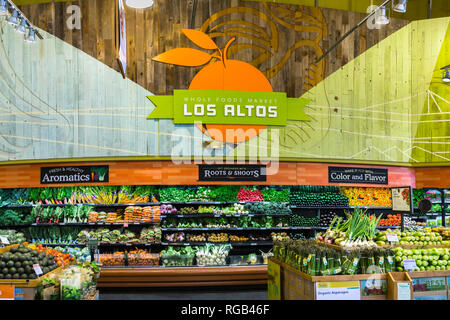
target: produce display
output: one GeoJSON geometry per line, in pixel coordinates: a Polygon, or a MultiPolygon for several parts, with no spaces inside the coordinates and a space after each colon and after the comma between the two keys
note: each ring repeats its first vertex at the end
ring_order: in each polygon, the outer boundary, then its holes
{"type": "Polygon", "coordinates": [[[161,260],[160,264],[163,266],[192,266],[195,256],[196,250],[189,246],[185,247],[174,247],[170,246],[165,250],[161,250],[161,260]]]}
{"type": "Polygon", "coordinates": [[[227,244],[221,245],[215,245],[207,243],[204,247],[199,247],[195,254],[196,255],[197,265],[201,266],[208,265],[226,265],[226,259],[229,253],[231,247],[227,244]]]}
{"type": "Polygon", "coordinates": [[[397,234],[400,245],[421,245],[419,246],[433,245],[450,244],[449,241],[442,240],[442,236],[437,232],[432,232],[425,229],[418,229],[414,231],[408,231],[402,232],[397,229],[393,230],[376,232],[375,236],[375,240],[377,244],[381,245],[388,244],[387,239],[387,233],[397,234]]]}
{"type": "Polygon", "coordinates": [[[172,242],[181,242],[185,241],[185,236],[184,232],[176,232],[178,233],[165,234],[164,239],[165,241],[172,242]]]}
{"type": "Polygon", "coordinates": [[[151,253],[145,250],[139,249],[135,249],[137,250],[129,251],[127,254],[127,265],[130,266],[155,266],[159,265],[160,255],[160,254],[151,253]]]}
{"type": "Polygon", "coordinates": [[[245,206],[242,204],[235,203],[233,206],[224,208],[223,210],[223,214],[228,215],[245,215],[249,214],[249,212],[246,208],[245,210],[245,206]]]}
{"type": "Polygon", "coordinates": [[[0,208],[8,205],[21,204],[29,204],[30,202],[30,194],[32,189],[26,188],[19,188],[15,189],[0,189],[0,208]]]}
{"type": "Polygon", "coordinates": [[[388,214],[386,219],[380,219],[378,225],[379,226],[387,227],[396,226],[400,226],[401,224],[401,214],[388,214]]]}
{"type": "Polygon", "coordinates": [[[121,186],[117,192],[118,198],[118,203],[141,203],[158,202],[155,196],[156,192],[156,188],[152,186],[121,186]]]}
{"type": "Polygon", "coordinates": [[[163,214],[173,214],[177,213],[177,209],[170,204],[161,204],[160,209],[160,213],[163,214]]]}
{"type": "Polygon", "coordinates": [[[140,233],[139,240],[140,243],[159,243],[161,242],[162,234],[161,227],[157,226],[151,226],[153,227],[143,228],[140,233]]]}
{"type": "Polygon", "coordinates": [[[261,202],[259,203],[247,203],[242,207],[246,210],[245,211],[251,214],[259,214],[264,215],[264,214],[268,215],[283,214],[281,215],[290,214],[292,212],[288,205],[284,203],[265,202],[261,202]]]}
{"type": "Polygon", "coordinates": [[[125,232],[120,232],[120,230],[110,230],[106,228],[102,228],[89,230],[86,229],[79,232],[77,238],[77,243],[83,244],[87,243],[87,238],[94,238],[98,239],[99,243],[159,243],[160,239],[161,231],[159,227],[155,226],[153,227],[147,228],[141,231],[141,235],[135,233],[128,230],[123,231],[125,232]],[[148,242],[152,240],[154,242],[148,242]]]}
{"type": "Polygon", "coordinates": [[[178,214],[196,214],[198,213],[198,209],[194,207],[185,207],[181,208],[178,212],[178,214]]]}
{"type": "Polygon", "coordinates": [[[425,190],[423,189],[413,189],[413,205],[414,207],[418,207],[418,205],[419,201],[425,198],[425,190]]]}
{"type": "Polygon", "coordinates": [[[245,242],[249,241],[249,237],[241,235],[241,236],[234,235],[230,235],[229,238],[230,242],[245,242]]]}
{"type": "Polygon", "coordinates": [[[429,229],[425,229],[425,230],[439,233],[442,238],[443,241],[449,241],[450,239],[450,228],[443,227],[439,227],[437,228],[429,229]]]}
{"type": "Polygon", "coordinates": [[[28,225],[34,222],[34,218],[30,215],[22,212],[18,210],[6,209],[0,209],[0,225],[3,226],[9,226],[28,225]]]}
{"type": "Polygon", "coordinates": [[[288,188],[282,188],[279,190],[273,188],[266,187],[261,190],[260,189],[264,201],[271,202],[284,203],[288,203],[290,199],[290,189],[288,188]]]}
{"type": "Polygon", "coordinates": [[[305,217],[301,215],[297,214],[291,214],[288,219],[288,223],[290,226],[301,227],[317,227],[321,225],[320,220],[318,217],[305,217]]]}
{"type": "Polygon", "coordinates": [[[65,247],[58,246],[53,249],[59,251],[65,254],[69,254],[70,256],[74,257],[77,262],[82,262],[80,263],[87,262],[91,262],[91,257],[89,249],[86,247],[82,248],[65,246],[65,247]]]}
{"type": "Polygon", "coordinates": [[[319,225],[321,227],[328,227],[331,223],[334,217],[338,215],[337,214],[333,212],[321,212],[320,216],[319,225]]]}
{"type": "Polygon", "coordinates": [[[286,232],[276,233],[278,232],[272,232],[271,235],[272,241],[281,241],[285,240],[290,239],[289,236],[286,232]]]}
{"type": "Polygon", "coordinates": [[[391,192],[389,188],[373,188],[351,187],[342,187],[341,191],[349,200],[349,206],[355,206],[359,207],[363,206],[372,207],[392,207],[391,192]]]}
{"type": "Polygon", "coordinates": [[[241,188],[238,193],[237,196],[238,201],[263,201],[263,195],[259,190],[255,189],[253,190],[241,188]]]}
{"type": "MultiPolygon", "coordinates": [[[[66,223],[84,223],[88,222],[89,218],[89,214],[93,211],[93,207],[88,205],[84,206],[67,205],[63,207],[47,207],[37,206],[32,208],[31,213],[31,217],[33,218],[33,222],[38,223],[57,223],[61,222],[66,223]]],[[[105,218],[106,220],[106,213],[105,218]]]]}
{"type": "Polygon", "coordinates": [[[295,187],[291,187],[290,198],[290,204],[295,206],[308,207],[348,207],[348,199],[340,192],[338,187],[318,186],[297,186],[295,187]]]}
{"type": "Polygon", "coordinates": [[[405,271],[404,267],[403,260],[407,259],[410,260],[414,258],[417,268],[412,271],[425,271],[446,270],[450,270],[450,249],[446,248],[417,249],[404,249],[400,247],[394,248],[395,254],[396,267],[396,271],[405,271]]]}
{"type": "Polygon", "coordinates": [[[429,200],[433,203],[441,203],[442,201],[442,194],[440,190],[434,189],[430,189],[425,192],[425,198],[429,200]]]}
{"type": "Polygon", "coordinates": [[[63,254],[56,250],[49,248],[30,246],[20,244],[19,246],[10,248],[9,252],[0,253],[0,279],[36,279],[37,275],[33,267],[34,264],[39,264],[44,275],[56,269],[64,262],[67,264],[71,260],[75,259],[68,254],[63,254]]]}
{"type": "Polygon", "coordinates": [[[226,233],[211,233],[210,235],[209,233],[208,240],[210,242],[228,242],[228,234],[226,233]]]}
{"type": "Polygon", "coordinates": [[[317,234],[317,240],[330,244],[335,244],[346,248],[363,247],[367,246],[369,247],[376,246],[376,244],[373,240],[375,235],[376,228],[381,218],[381,214],[378,218],[374,215],[367,215],[365,209],[364,211],[356,207],[352,213],[346,211],[345,214],[347,219],[344,222],[342,217],[335,217],[326,232],[317,234]]]}
{"type": "Polygon", "coordinates": [[[95,259],[100,261],[101,265],[107,267],[116,267],[125,266],[125,256],[123,251],[117,251],[113,253],[102,253],[98,255],[95,255],[95,259]]]}
{"type": "Polygon", "coordinates": [[[22,232],[18,232],[15,230],[11,230],[5,229],[7,230],[0,230],[0,237],[6,238],[8,243],[7,244],[0,241],[0,246],[3,246],[17,244],[22,243],[26,241],[25,236],[22,232]]]}
{"type": "MultiPolygon", "coordinates": [[[[186,240],[189,242],[206,242],[207,240],[207,235],[205,233],[197,234],[189,234],[189,232],[186,236],[186,240]]],[[[230,238],[231,240],[231,235],[230,238]]]]}
{"type": "Polygon", "coordinates": [[[78,233],[82,230],[82,227],[76,226],[66,226],[62,227],[60,226],[38,227],[32,226],[24,230],[27,238],[31,240],[32,243],[51,244],[72,244],[76,242],[78,233]]]}
{"type": "Polygon", "coordinates": [[[274,243],[273,252],[275,257],[285,263],[309,275],[314,276],[346,275],[363,274],[384,273],[394,271],[395,267],[394,258],[395,254],[392,249],[376,248],[365,248],[352,250],[349,254],[341,250],[336,250],[329,248],[317,243],[313,240],[285,240],[283,241],[278,241],[274,243]]]}

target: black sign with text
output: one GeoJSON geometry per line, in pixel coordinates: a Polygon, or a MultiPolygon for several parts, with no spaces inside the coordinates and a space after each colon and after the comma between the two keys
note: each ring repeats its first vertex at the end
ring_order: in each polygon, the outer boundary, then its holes
{"type": "Polygon", "coordinates": [[[388,169],[370,168],[360,168],[338,167],[331,167],[330,165],[328,172],[329,183],[354,183],[365,184],[388,185],[388,169]]]}
{"type": "Polygon", "coordinates": [[[41,177],[40,184],[51,184],[74,183],[88,183],[99,182],[97,183],[109,182],[109,165],[103,165],[101,166],[77,166],[55,167],[41,167],[41,177]]]}
{"type": "Polygon", "coordinates": [[[252,165],[244,164],[242,165],[199,165],[199,181],[260,181],[266,181],[266,165],[252,165]]]}

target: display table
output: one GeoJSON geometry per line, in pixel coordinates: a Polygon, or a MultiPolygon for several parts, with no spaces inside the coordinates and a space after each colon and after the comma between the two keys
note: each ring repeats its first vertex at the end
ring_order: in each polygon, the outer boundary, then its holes
{"type": "Polygon", "coordinates": [[[209,267],[160,267],[110,268],[102,268],[100,277],[98,281],[97,287],[158,287],[203,286],[258,285],[263,285],[267,284],[267,265],[251,265],[249,266],[231,266],[209,267]]]}
{"type": "Polygon", "coordinates": [[[271,256],[268,267],[268,281],[269,299],[294,300],[411,300],[449,300],[450,270],[440,271],[412,272],[394,272],[386,274],[367,274],[323,276],[310,276],[276,259],[271,256]]]}

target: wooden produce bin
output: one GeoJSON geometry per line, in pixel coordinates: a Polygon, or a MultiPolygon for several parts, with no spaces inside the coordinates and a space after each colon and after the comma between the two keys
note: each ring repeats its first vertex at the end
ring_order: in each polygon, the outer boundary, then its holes
{"type": "Polygon", "coordinates": [[[413,287],[412,280],[408,272],[388,272],[388,300],[413,300],[413,287]]]}
{"type": "Polygon", "coordinates": [[[387,296],[386,274],[356,275],[317,276],[311,276],[300,271],[286,264],[279,261],[273,257],[270,258],[271,263],[280,265],[280,299],[283,300],[386,300],[387,296]],[[375,286],[380,287],[376,290],[372,289],[375,286]],[[365,290],[370,286],[371,290],[365,290]]]}
{"type": "MultiPolygon", "coordinates": [[[[39,288],[43,279],[54,273],[60,272],[65,266],[61,266],[36,279],[0,279],[0,287],[9,290],[7,291],[14,290],[14,300],[34,300],[38,294],[39,288]]],[[[11,248],[19,246],[21,244],[15,244],[9,246],[0,248],[0,253],[9,252],[11,248]]],[[[25,245],[28,243],[24,243],[25,245]]]]}
{"type": "Polygon", "coordinates": [[[450,270],[445,270],[443,271],[410,272],[409,273],[413,283],[413,300],[450,300],[449,294],[450,276],[450,270]]]}

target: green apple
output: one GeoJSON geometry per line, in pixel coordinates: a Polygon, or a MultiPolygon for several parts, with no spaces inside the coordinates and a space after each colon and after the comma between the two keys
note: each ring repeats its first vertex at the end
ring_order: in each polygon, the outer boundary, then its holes
{"type": "Polygon", "coordinates": [[[441,270],[441,267],[439,266],[435,266],[435,267],[437,271],[441,270]]]}
{"type": "Polygon", "coordinates": [[[431,266],[430,269],[430,270],[435,271],[436,269],[436,267],[435,266],[431,266]]]}
{"type": "Polygon", "coordinates": [[[422,267],[422,260],[416,260],[416,265],[420,267],[421,265],[422,267]]]}
{"type": "Polygon", "coordinates": [[[434,260],[431,262],[432,266],[436,266],[438,264],[436,260],[434,260]]]}
{"type": "Polygon", "coordinates": [[[448,264],[447,260],[442,260],[442,262],[443,266],[447,266],[448,264]]]}
{"type": "Polygon", "coordinates": [[[420,269],[421,271],[425,271],[425,267],[423,266],[421,266],[420,269]]]}
{"type": "Polygon", "coordinates": [[[423,266],[428,267],[429,266],[429,262],[427,261],[423,261],[422,264],[423,262],[423,266]]]}

